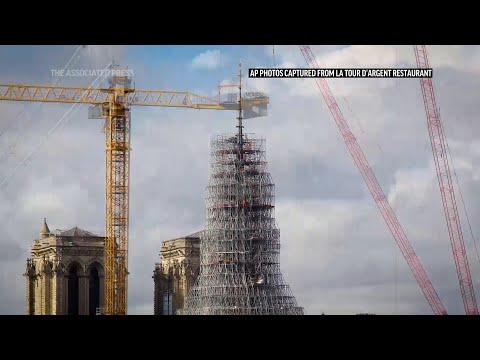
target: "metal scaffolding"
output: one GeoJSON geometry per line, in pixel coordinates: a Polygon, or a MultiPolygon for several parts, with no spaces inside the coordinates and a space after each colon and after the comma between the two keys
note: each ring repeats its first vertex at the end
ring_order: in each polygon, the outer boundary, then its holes
{"type": "Polygon", "coordinates": [[[267,168],[264,139],[258,139],[242,134],[241,115],[238,134],[218,136],[211,141],[212,170],[207,191],[207,223],[200,242],[200,272],[194,287],[190,290],[185,307],[176,314],[191,315],[303,315],[303,308],[298,306],[295,297],[281,274],[279,261],[280,253],[280,235],[274,217],[274,185],[267,168]]]}

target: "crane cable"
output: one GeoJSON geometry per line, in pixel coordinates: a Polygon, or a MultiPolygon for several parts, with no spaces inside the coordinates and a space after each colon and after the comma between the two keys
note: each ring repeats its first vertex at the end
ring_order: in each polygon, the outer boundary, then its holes
{"type": "MultiPolygon", "coordinates": [[[[398,251],[394,251],[395,260],[394,263],[394,283],[395,281],[394,290],[394,313],[398,315],[398,251]]],[[[398,57],[398,49],[397,45],[394,45],[395,49],[395,67],[399,68],[398,57]]],[[[397,79],[393,80],[395,81],[396,93],[398,93],[398,83],[397,79]]]]}
{"type": "MultiPolygon", "coordinates": [[[[48,132],[42,142],[37,145],[34,149],[27,154],[25,158],[18,163],[8,175],[3,178],[0,182],[0,189],[4,188],[8,181],[17,171],[20,167],[24,164],[43,146],[51,135],[58,129],[62,128],[69,119],[66,122],[67,115],[75,109],[78,109],[80,103],[74,103],[48,132]]],[[[90,89],[95,86],[99,79],[103,77],[102,75],[98,75],[96,79],[92,82],[88,89],[90,89]]],[[[113,62],[110,62],[104,70],[108,70],[113,62]]],[[[72,115],[75,113],[74,111],[72,115]]]]}
{"type": "MultiPolygon", "coordinates": [[[[448,143],[448,142],[445,134],[445,141],[449,158],[452,165],[452,168],[459,193],[463,208],[463,209],[465,213],[471,237],[472,237],[473,242],[476,255],[479,262],[480,264],[480,258],[476,242],[475,236],[474,236],[470,220],[468,214],[466,206],[462,192],[458,178],[456,170],[454,165],[453,160],[448,143]]],[[[445,133],[445,130],[444,130],[442,125],[441,124],[443,132],[445,133]]]]}
{"type": "Polygon", "coordinates": [[[272,47],[273,53],[272,51],[273,59],[273,66],[276,67],[275,54],[275,45],[272,45],[272,47]]]}
{"type": "MultiPolygon", "coordinates": [[[[78,46],[70,58],[67,62],[62,71],[64,72],[69,66],[77,54],[78,52],[82,47],[83,46],[78,46]]],[[[61,77],[56,77],[56,78],[52,85],[50,86],[55,86],[57,85],[60,78],[61,77]]],[[[18,113],[17,118],[22,114],[26,112],[26,109],[24,108],[18,113]]],[[[5,131],[5,130],[0,133],[0,137],[5,131]]],[[[40,106],[44,104],[45,103],[41,103],[40,106]]]]}
{"type": "MultiPolygon", "coordinates": [[[[10,143],[6,145],[6,147],[0,155],[0,161],[6,159],[17,146],[21,138],[18,134],[10,143]]],[[[66,64],[63,68],[63,72],[68,68],[74,59],[78,59],[77,53],[83,46],[78,46],[66,64]]],[[[19,121],[15,121],[10,123],[12,126],[8,126],[0,132],[0,137],[6,132],[14,128],[13,127],[13,124],[17,124],[17,128],[18,130],[19,121]]],[[[29,116],[27,109],[28,108],[24,106],[22,110],[14,117],[18,120],[21,116],[25,115],[29,116]]],[[[60,77],[56,77],[54,81],[50,86],[57,86],[60,79],[60,77]]],[[[42,109],[45,103],[38,103],[38,110],[42,109]]]]}
{"type": "MultiPolygon", "coordinates": [[[[440,120],[440,126],[444,136],[447,153],[447,161],[449,158],[451,165],[452,163],[452,168],[455,180],[462,204],[463,209],[465,214],[471,237],[473,242],[476,255],[480,264],[480,258],[477,246],[477,242],[474,235],[466,206],[458,177],[449,146],[445,129],[441,121],[440,120]]],[[[437,108],[438,117],[441,120],[440,109],[441,108],[437,108]]],[[[435,84],[431,83],[436,94],[435,84]]]]}
{"type": "Polygon", "coordinates": [[[344,95],[342,98],[353,118],[356,122],[356,125],[363,135],[365,132],[361,124],[361,122],[359,118],[353,110],[349,102],[344,95]]]}

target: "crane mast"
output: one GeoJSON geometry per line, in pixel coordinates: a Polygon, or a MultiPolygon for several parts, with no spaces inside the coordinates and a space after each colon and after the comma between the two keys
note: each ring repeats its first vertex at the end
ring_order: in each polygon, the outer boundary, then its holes
{"type": "MultiPolygon", "coordinates": [[[[460,219],[456,202],[454,188],[448,158],[448,154],[447,141],[444,133],[439,110],[437,106],[435,96],[432,79],[430,78],[421,78],[420,81],[426,115],[428,129],[435,165],[444,211],[457,274],[466,315],[478,315],[478,311],[472,279],[463,237],[460,219]]],[[[426,45],[414,45],[415,56],[418,68],[430,68],[426,45]]]]}
{"type": "Polygon", "coordinates": [[[110,93],[108,105],[103,110],[108,113],[105,129],[106,139],[106,156],[105,167],[106,173],[105,177],[106,191],[106,229],[105,252],[105,314],[114,315],[126,315],[127,311],[128,228],[129,212],[129,181],[130,159],[130,122],[129,109],[125,103],[128,93],[134,91],[128,87],[127,78],[114,77],[113,92],[110,93]]]}
{"type": "MultiPolygon", "coordinates": [[[[359,144],[350,129],[325,78],[316,78],[315,80],[320,91],[330,111],[359,170],[370,192],[382,215],[416,280],[434,313],[438,315],[446,315],[447,313],[428,276],[412,247],[384,193],[359,144]]],[[[300,49],[308,65],[312,68],[320,68],[309,46],[301,44],[300,49]]]]}

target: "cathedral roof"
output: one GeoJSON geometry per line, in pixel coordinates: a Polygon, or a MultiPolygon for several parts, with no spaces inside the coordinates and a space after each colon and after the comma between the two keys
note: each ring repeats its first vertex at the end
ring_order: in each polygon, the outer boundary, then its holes
{"type": "Polygon", "coordinates": [[[203,230],[196,232],[185,237],[187,239],[196,238],[200,238],[203,232],[203,230]]]}
{"type": "Polygon", "coordinates": [[[97,235],[82,229],[75,226],[74,228],[67,230],[56,230],[56,234],[57,236],[70,237],[100,237],[97,235]]]}

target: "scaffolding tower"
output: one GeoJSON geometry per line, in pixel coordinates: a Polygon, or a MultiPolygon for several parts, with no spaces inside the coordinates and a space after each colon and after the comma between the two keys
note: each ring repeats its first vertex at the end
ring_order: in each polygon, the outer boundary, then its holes
{"type": "Polygon", "coordinates": [[[211,141],[212,170],[207,191],[207,225],[201,236],[200,247],[200,272],[195,284],[189,293],[185,308],[177,314],[192,315],[303,315],[303,308],[299,307],[290,288],[285,282],[280,270],[280,235],[274,217],[274,185],[267,168],[264,139],[257,139],[243,134],[240,127],[238,134],[218,136],[211,141]]]}

